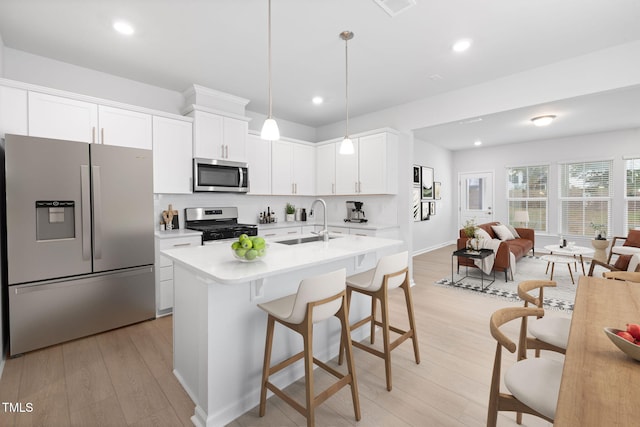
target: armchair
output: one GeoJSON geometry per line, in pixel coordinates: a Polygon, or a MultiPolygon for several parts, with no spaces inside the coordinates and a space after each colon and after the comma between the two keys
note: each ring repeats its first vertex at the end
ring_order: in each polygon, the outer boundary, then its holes
{"type": "Polygon", "coordinates": [[[617,236],[613,238],[610,252],[607,260],[607,264],[611,264],[611,259],[613,255],[627,255],[640,254],[640,230],[630,230],[627,237],[621,237],[617,236]],[[622,245],[615,245],[619,241],[625,241],[622,245]]]}
{"type": "Polygon", "coordinates": [[[626,255],[620,254],[614,265],[601,262],[595,259],[591,261],[591,265],[587,276],[593,276],[595,266],[598,265],[604,267],[610,271],[602,274],[606,277],[612,272],[640,272],[640,252],[630,255],[626,255]]]}

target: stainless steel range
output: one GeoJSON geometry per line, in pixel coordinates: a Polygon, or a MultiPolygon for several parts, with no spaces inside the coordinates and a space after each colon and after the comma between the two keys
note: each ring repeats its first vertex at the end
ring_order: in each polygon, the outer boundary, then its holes
{"type": "Polygon", "coordinates": [[[256,224],[239,224],[237,219],[238,217],[238,212],[236,207],[213,207],[211,208],[185,208],[185,228],[200,231],[202,231],[202,235],[203,243],[208,241],[225,239],[230,238],[235,238],[243,234],[254,236],[258,235],[258,229],[256,224]]]}

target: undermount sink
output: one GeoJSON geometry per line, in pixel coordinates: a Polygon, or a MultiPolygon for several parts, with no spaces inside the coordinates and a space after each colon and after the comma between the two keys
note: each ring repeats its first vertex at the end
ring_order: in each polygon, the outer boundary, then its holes
{"type": "MultiPolygon", "coordinates": [[[[287,245],[293,245],[311,242],[324,241],[323,236],[313,236],[309,237],[299,238],[287,240],[275,242],[279,243],[287,245]]],[[[337,236],[329,236],[329,239],[333,239],[338,237],[337,236]]]]}

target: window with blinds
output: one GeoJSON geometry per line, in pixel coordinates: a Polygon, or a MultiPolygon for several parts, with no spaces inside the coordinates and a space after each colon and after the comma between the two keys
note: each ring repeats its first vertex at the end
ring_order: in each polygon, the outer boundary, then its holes
{"type": "Polygon", "coordinates": [[[508,213],[509,223],[519,227],[528,227],[541,232],[546,232],[548,216],[547,208],[548,204],[548,185],[549,165],[538,165],[536,166],[526,166],[507,168],[507,191],[508,213]],[[528,212],[529,222],[524,224],[518,222],[515,219],[517,211],[523,211],[528,212]]]}
{"type": "Polygon", "coordinates": [[[594,161],[590,162],[568,163],[560,165],[560,232],[567,235],[586,236],[590,237],[594,236],[596,230],[600,230],[609,235],[611,220],[611,205],[613,192],[610,180],[612,165],[612,161],[594,161]]]}
{"type": "Polygon", "coordinates": [[[626,229],[628,230],[640,227],[640,158],[632,158],[625,161],[625,173],[626,177],[625,190],[625,202],[626,206],[625,219],[626,229]]]}

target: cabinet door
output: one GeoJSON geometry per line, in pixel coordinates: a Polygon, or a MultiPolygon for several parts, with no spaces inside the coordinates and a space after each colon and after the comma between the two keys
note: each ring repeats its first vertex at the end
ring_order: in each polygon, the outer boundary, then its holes
{"type": "Polygon", "coordinates": [[[29,103],[28,120],[29,118],[28,135],[33,136],[87,142],[97,142],[96,135],[98,123],[98,109],[96,104],[35,92],[29,92],[28,99],[29,103]]]}
{"type": "Polygon", "coordinates": [[[194,112],[194,129],[193,156],[198,158],[217,159],[224,159],[225,149],[223,139],[223,117],[214,114],[198,111],[194,112]]]}
{"type": "Polygon", "coordinates": [[[354,154],[349,155],[339,154],[339,148],[340,144],[339,142],[335,144],[336,171],[336,194],[346,195],[358,193],[358,162],[359,140],[353,137],[354,150],[354,154]]]}
{"type": "Polygon", "coordinates": [[[376,134],[359,138],[359,148],[358,152],[359,162],[359,180],[358,189],[360,194],[379,194],[387,192],[386,185],[388,174],[386,152],[386,134],[376,134]]]}
{"type": "Polygon", "coordinates": [[[154,192],[155,193],[191,193],[192,189],[192,122],[154,116],[153,121],[154,192]]]}
{"type": "Polygon", "coordinates": [[[100,137],[100,143],[107,145],[146,149],[151,150],[153,145],[152,139],[152,116],[148,114],[122,109],[100,105],[98,109],[99,115],[100,137]]]}
{"type": "Polygon", "coordinates": [[[334,142],[316,147],[316,193],[319,195],[330,195],[335,194],[336,190],[335,185],[336,163],[336,148],[334,142]]]}
{"type": "Polygon", "coordinates": [[[28,123],[27,119],[28,115],[27,91],[25,90],[8,87],[0,86],[0,138],[4,138],[5,134],[28,135],[28,123]]]}
{"type": "Polygon", "coordinates": [[[284,141],[272,141],[271,147],[272,149],[272,194],[281,195],[288,195],[293,193],[292,166],[291,167],[292,157],[292,144],[284,141]]]}
{"type": "Polygon", "coordinates": [[[249,173],[250,190],[248,194],[261,195],[271,195],[271,142],[263,140],[258,136],[252,135],[247,135],[247,157],[249,173]]]}
{"type": "Polygon", "coordinates": [[[246,148],[246,143],[248,131],[248,123],[242,120],[225,117],[223,119],[223,136],[225,147],[225,159],[236,161],[246,161],[247,157],[246,148]]]}
{"type": "Polygon", "coordinates": [[[299,195],[315,195],[315,166],[314,147],[301,144],[292,144],[292,162],[293,186],[294,194],[299,195]]]}

